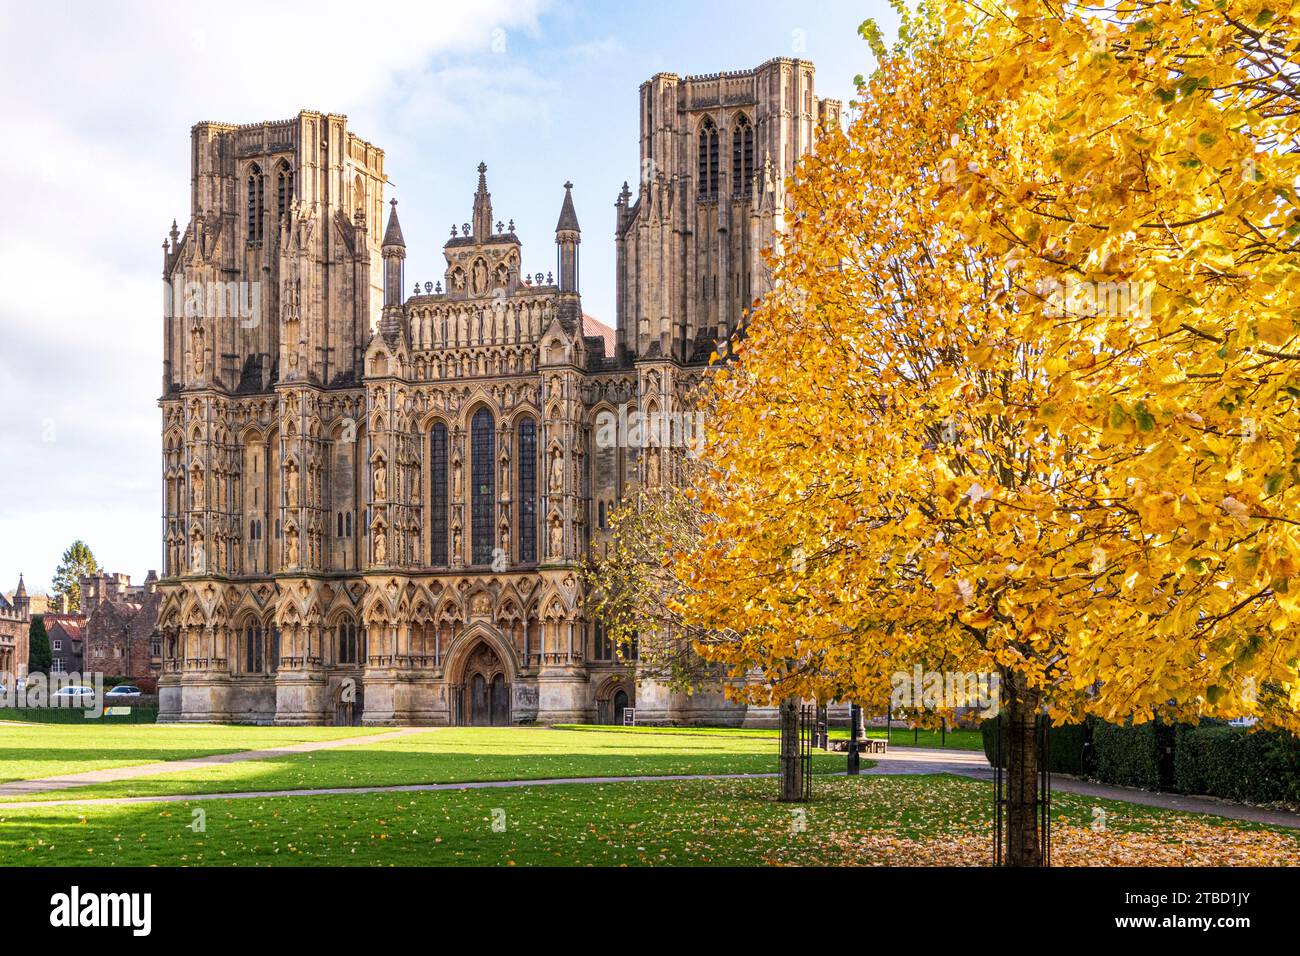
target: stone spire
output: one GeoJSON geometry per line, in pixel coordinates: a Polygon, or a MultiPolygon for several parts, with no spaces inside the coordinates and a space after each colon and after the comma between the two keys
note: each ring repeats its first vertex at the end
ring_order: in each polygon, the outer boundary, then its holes
{"type": "Polygon", "coordinates": [[[384,308],[401,307],[406,250],[396,210],[397,200],[390,200],[391,209],[381,248],[384,267],[384,308]]]}
{"type": "Polygon", "coordinates": [[[566,231],[581,232],[573,202],[571,193],[573,182],[564,183],[565,195],[556,229],[557,233],[566,231]]]}
{"type": "Polygon", "coordinates": [[[27,593],[22,573],[20,571],[20,577],[13,599],[13,609],[21,615],[26,616],[30,614],[30,600],[27,593]]]}
{"type": "Polygon", "coordinates": [[[578,247],[581,241],[579,225],[571,193],[573,184],[567,181],[564,185],[565,194],[559,219],[556,226],[557,268],[558,285],[560,292],[577,292],[579,268],[578,247]]]}
{"type": "Polygon", "coordinates": [[[391,208],[390,215],[382,241],[384,247],[391,246],[405,248],[405,243],[396,211],[397,200],[393,199],[389,201],[391,208]]]}
{"type": "Polygon", "coordinates": [[[490,239],[492,235],[492,207],[490,194],[487,189],[486,174],[486,164],[481,162],[478,167],[479,178],[473,206],[473,238],[478,242],[484,242],[490,239]]]}

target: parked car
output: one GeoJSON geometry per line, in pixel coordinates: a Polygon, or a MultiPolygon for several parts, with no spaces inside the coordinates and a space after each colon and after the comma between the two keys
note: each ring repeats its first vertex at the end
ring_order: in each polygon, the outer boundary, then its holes
{"type": "Polygon", "coordinates": [[[52,701],[85,702],[93,701],[95,694],[94,688],[83,685],[73,685],[60,689],[50,696],[52,701]]]}
{"type": "Polygon", "coordinates": [[[138,686],[125,684],[116,686],[107,691],[105,695],[106,699],[129,698],[140,696],[142,692],[138,686]]]}

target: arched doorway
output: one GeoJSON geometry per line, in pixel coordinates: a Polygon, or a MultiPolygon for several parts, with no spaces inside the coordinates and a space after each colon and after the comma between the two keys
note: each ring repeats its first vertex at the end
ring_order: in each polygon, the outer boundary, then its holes
{"type": "Polygon", "coordinates": [[[349,679],[341,684],[335,696],[334,719],[334,726],[360,726],[364,710],[363,689],[359,682],[349,679]]]}
{"type": "Polygon", "coordinates": [[[471,726],[508,726],[510,722],[510,696],[511,686],[507,679],[507,668],[496,650],[485,641],[481,641],[470,653],[465,663],[460,688],[461,702],[459,723],[471,726]]]}
{"type": "Polygon", "coordinates": [[[615,675],[601,684],[596,693],[596,723],[608,725],[623,725],[625,711],[634,706],[635,689],[630,680],[622,675],[615,675]]]}

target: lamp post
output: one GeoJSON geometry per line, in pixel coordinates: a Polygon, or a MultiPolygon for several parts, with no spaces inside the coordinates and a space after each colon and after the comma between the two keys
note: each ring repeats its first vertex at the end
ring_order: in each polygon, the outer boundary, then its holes
{"type": "Polygon", "coordinates": [[[848,747],[848,757],[847,774],[857,776],[860,772],[860,755],[858,742],[861,731],[862,715],[860,706],[856,703],[850,703],[850,737],[848,747]]]}

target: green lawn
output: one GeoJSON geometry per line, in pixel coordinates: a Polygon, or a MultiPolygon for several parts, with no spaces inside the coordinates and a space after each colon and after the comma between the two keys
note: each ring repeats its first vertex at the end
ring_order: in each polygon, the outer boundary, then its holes
{"type": "MultiPolygon", "coordinates": [[[[557,725],[557,729],[580,731],[667,734],[685,736],[720,736],[776,739],[779,735],[779,730],[762,728],[669,727],[575,725],[557,725]]],[[[965,750],[983,750],[980,731],[972,729],[949,730],[946,734],[936,731],[891,727],[889,737],[891,746],[942,747],[965,750]]],[[[847,728],[834,728],[830,732],[831,739],[842,740],[849,738],[847,728]]],[[[867,728],[867,737],[883,740],[886,736],[886,729],[867,728]]]]}
{"type": "MultiPolygon", "coordinates": [[[[987,863],[990,850],[990,785],[946,775],[818,779],[813,804],[797,808],[774,801],[775,780],[698,781],[521,787],[509,789],[233,800],[84,807],[37,807],[0,811],[0,865],[697,865],[987,863]],[[196,832],[195,810],[203,810],[202,832],[196,832]]],[[[1242,845],[1265,861],[1294,863],[1300,852],[1297,834],[1060,793],[1054,799],[1060,859],[1094,865],[1144,844],[1164,862],[1223,862],[1242,845]],[[1096,807],[1107,813],[1107,831],[1092,832],[1096,807]]]]}
{"type": "Polygon", "coordinates": [[[385,728],[275,727],[166,724],[100,724],[92,723],[46,723],[0,724],[0,782],[47,776],[277,746],[301,742],[345,738],[384,732],[385,728]]]}
{"type": "MultiPolygon", "coordinates": [[[[721,735],[633,734],[595,730],[576,732],[544,728],[435,728],[379,743],[226,764],[27,796],[24,800],[230,792],[567,777],[776,772],[778,740],[721,735]]],[[[814,769],[820,772],[844,771],[846,759],[844,754],[814,752],[814,769]]]]}

